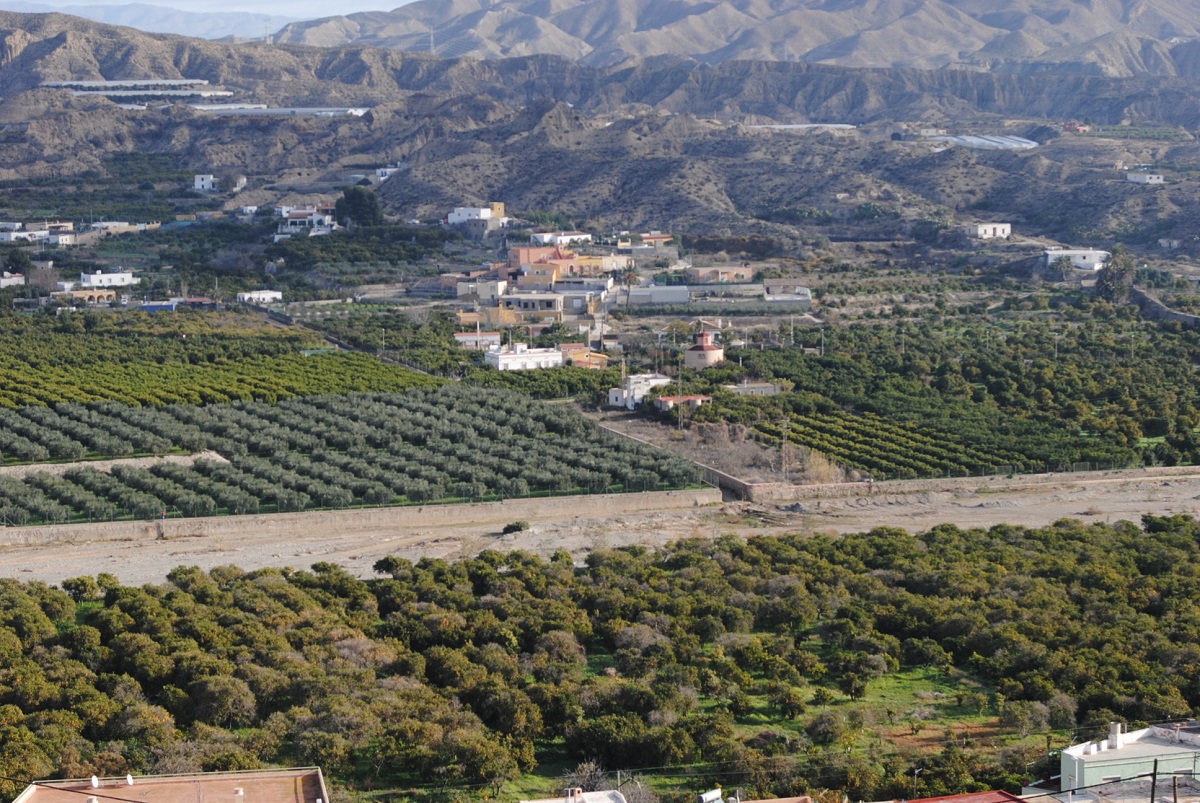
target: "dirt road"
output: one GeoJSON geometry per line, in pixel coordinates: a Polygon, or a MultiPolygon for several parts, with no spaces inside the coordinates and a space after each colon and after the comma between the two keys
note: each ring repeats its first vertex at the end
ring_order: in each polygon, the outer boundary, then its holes
{"type": "Polygon", "coordinates": [[[232,564],[248,569],[270,566],[306,568],[319,561],[337,562],[359,576],[371,576],[374,562],[389,553],[413,559],[426,555],[454,559],[488,548],[531,550],[546,554],[562,548],[581,559],[589,550],[633,544],[652,546],[685,537],[711,538],[724,533],[747,535],[770,533],[844,533],[891,525],[916,532],[946,521],[964,527],[987,527],[1001,522],[1037,527],[1065,517],[1091,521],[1139,520],[1143,514],[1200,513],[1200,469],[1173,469],[999,479],[951,480],[843,486],[840,495],[810,496],[768,505],[738,503],[611,515],[573,515],[559,504],[543,516],[529,515],[530,530],[505,536],[498,534],[511,515],[503,511],[473,521],[403,528],[376,526],[349,528],[338,523],[337,514],[328,514],[317,527],[300,524],[290,531],[257,532],[250,516],[243,531],[218,535],[179,535],[162,540],[150,538],[0,547],[0,575],[55,583],[72,576],[111,572],[127,583],[161,582],[169,570],[178,565],[214,566],[232,564]]]}

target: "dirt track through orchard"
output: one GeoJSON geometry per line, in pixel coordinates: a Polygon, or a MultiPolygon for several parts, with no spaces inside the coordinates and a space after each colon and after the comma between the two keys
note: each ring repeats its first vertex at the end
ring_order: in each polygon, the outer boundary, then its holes
{"type": "Polygon", "coordinates": [[[324,513],[319,517],[296,516],[293,526],[262,528],[253,516],[242,517],[238,527],[216,534],[203,534],[180,519],[178,533],[159,540],[145,533],[121,540],[18,544],[0,547],[0,575],[56,583],[69,577],[110,571],[129,584],[161,582],[175,565],[197,565],[204,569],[231,564],[250,569],[272,566],[306,568],[321,560],[341,564],[358,576],[372,576],[372,565],[383,556],[460,558],[488,548],[528,550],[548,554],[563,548],[580,559],[591,550],[636,544],[651,546],[686,537],[712,538],[729,532],[745,536],[772,533],[847,533],[889,525],[917,532],[948,521],[964,528],[1003,523],[1038,527],[1064,517],[1092,521],[1140,520],[1142,514],[1200,513],[1200,469],[1172,469],[1030,477],[888,483],[840,489],[847,495],[810,497],[768,505],[734,502],[638,512],[598,512],[579,503],[579,514],[561,500],[546,500],[542,514],[523,514],[531,525],[530,530],[505,536],[498,533],[514,516],[502,507],[457,522],[404,527],[365,523],[347,527],[356,511],[324,513]]]}

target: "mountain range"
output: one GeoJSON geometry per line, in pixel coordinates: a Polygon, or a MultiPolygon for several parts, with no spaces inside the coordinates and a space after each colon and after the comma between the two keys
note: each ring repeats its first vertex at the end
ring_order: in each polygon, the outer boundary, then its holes
{"type": "Polygon", "coordinates": [[[897,228],[915,216],[940,217],[951,211],[1006,220],[1072,241],[1115,230],[1144,232],[1146,237],[1191,237],[1200,214],[1200,150],[1188,131],[1200,127],[1200,89],[1192,76],[1115,77],[1051,72],[1028,75],[973,70],[855,69],[835,65],[739,60],[710,64],[679,56],[656,56],[598,68],[553,54],[482,60],[359,46],[328,47],[206,40],[140,32],[64,15],[0,13],[0,180],[58,179],[108,171],[113,154],[163,154],[187,172],[245,173],[260,184],[247,190],[248,203],[272,202],[293,186],[296,176],[324,176],[325,187],[383,163],[402,167],[378,189],[389,213],[404,217],[437,217],[453,206],[503,199],[519,210],[556,210],[602,226],[661,227],[690,232],[758,233],[796,243],[816,236],[807,221],[829,215],[831,238],[861,204],[887,204],[897,228]],[[233,101],[289,106],[370,106],[362,116],[218,117],[179,103],[128,111],[105,99],[39,86],[43,81],[198,78],[231,92],[233,101]],[[967,151],[923,139],[914,133],[930,126],[956,133],[1003,133],[1034,137],[1045,145],[1022,153],[967,151]],[[1172,164],[1182,180],[1147,189],[1127,182],[1113,165],[1172,164]],[[1057,136],[1068,118],[1160,135],[1141,139],[1057,136]],[[818,131],[763,126],[814,122],[851,123],[858,130],[818,131]]]}
{"type": "Polygon", "coordinates": [[[552,54],[595,67],[666,55],[685,56],[708,64],[739,60],[793,61],[861,68],[952,68],[1007,73],[1063,72],[1113,76],[1190,74],[1200,58],[1200,4],[1195,0],[419,0],[387,12],[365,12],[289,24],[271,38],[271,42],[323,46],[366,46],[482,58],[552,54]]]}
{"type": "Polygon", "coordinates": [[[146,32],[175,34],[208,39],[231,37],[250,38],[263,37],[290,23],[297,21],[298,17],[248,12],[193,12],[145,3],[55,6],[19,0],[3,0],[0,5],[3,10],[30,13],[62,13],[114,25],[131,27],[146,32]]]}

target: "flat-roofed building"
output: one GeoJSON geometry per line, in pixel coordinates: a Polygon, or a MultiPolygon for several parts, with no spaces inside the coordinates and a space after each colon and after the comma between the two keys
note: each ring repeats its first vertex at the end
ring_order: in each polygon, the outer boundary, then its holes
{"type": "Polygon", "coordinates": [[[153,801],[157,803],[194,803],[198,801],[228,800],[238,803],[328,803],[329,798],[321,770],[315,767],[292,769],[266,770],[109,778],[42,781],[30,785],[15,799],[13,803],[85,803],[90,800],[99,802],[116,798],[153,801]]]}

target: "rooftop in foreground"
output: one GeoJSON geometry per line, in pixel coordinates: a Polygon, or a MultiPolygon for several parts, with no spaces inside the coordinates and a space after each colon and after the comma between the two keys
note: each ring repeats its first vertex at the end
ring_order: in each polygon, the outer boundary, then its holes
{"type": "Polygon", "coordinates": [[[241,803],[327,803],[328,796],[320,768],[310,767],[291,769],[135,777],[131,786],[126,777],[100,779],[94,788],[91,779],[82,779],[38,782],[29,786],[15,799],[13,803],[84,803],[93,797],[99,803],[115,799],[152,803],[208,803],[212,801],[235,801],[241,803]]]}

